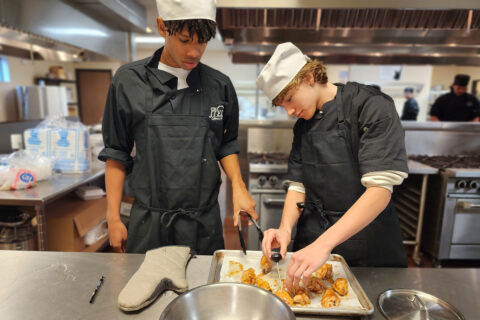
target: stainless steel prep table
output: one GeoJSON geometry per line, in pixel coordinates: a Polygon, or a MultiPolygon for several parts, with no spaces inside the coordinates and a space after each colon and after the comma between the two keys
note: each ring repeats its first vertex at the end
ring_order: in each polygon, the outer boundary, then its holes
{"type": "Polygon", "coordinates": [[[48,180],[38,182],[35,187],[26,190],[0,191],[0,205],[33,206],[35,210],[37,221],[37,227],[38,249],[42,251],[46,249],[46,237],[45,206],[46,204],[55,200],[72,191],[78,187],[93,181],[103,176],[105,171],[104,163],[99,161],[93,161],[92,167],[89,171],[82,174],[55,174],[48,180]]]}
{"type": "MultiPolygon", "coordinates": [[[[0,251],[0,272],[2,279],[0,290],[0,319],[9,319],[158,319],[165,306],[178,295],[172,292],[166,292],[149,307],[138,313],[128,314],[122,312],[117,306],[118,294],[143,261],[145,255],[139,254],[92,253],[43,252],[30,251],[0,251]],[[90,296],[102,275],[106,277],[104,283],[98,292],[94,304],[89,304],[90,296]]],[[[480,294],[480,269],[426,269],[416,268],[408,269],[386,268],[352,268],[353,272],[369,297],[375,305],[374,315],[362,319],[383,319],[376,304],[378,295],[385,290],[393,288],[410,288],[425,291],[449,302],[461,311],[467,319],[476,319],[480,313],[480,304],[475,302],[480,294]]],[[[187,278],[190,288],[205,284],[207,280],[212,256],[198,256],[190,261],[187,268],[187,278]]],[[[324,317],[301,316],[297,320],[316,319],[329,319],[324,317]]],[[[347,319],[335,317],[334,320],[347,319]]]]}

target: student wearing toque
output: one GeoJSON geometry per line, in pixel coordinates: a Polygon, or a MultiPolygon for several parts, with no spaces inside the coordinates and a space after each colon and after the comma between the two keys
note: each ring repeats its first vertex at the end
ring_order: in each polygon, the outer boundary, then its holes
{"type": "Polygon", "coordinates": [[[234,88],[229,78],[220,72],[199,62],[209,41],[216,34],[216,9],[214,0],[157,0],[158,15],[157,22],[159,34],[165,38],[165,45],[159,49],[149,58],[124,65],[116,73],[109,90],[103,121],[103,135],[105,146],[98,158],[106,162],[107,219],[110,244],[115,251],[141,253],[151,249],[169,245],[188,245],[196,254],[212,254],[215,250],[224,248],[223,231],[218,200],[219,188],[221,184],[219,161],[232,183],[234,216],[236,226],[239,211],[247,211],[256,219],[255,203],[249,194],[241,177],[238,159],[238,103],[234,88]],[[120,220],[119,212],[125,175],[130,175],[130,185],[135,197],[131,211],[128,231],[120,220]],[[130,156],[135,144],[136,156],[130,156]]]}
{"type": "Polygon", "coordinates": [[[480,114],[480,103],[476,97],[466,92],[470,76],[462,74],[457,74],[451,87],[450,93],[445,94],[437,98],[432,107],[430,113],[430,121],[469,121],[478,122],[480,114]]]}
{"type": "Polygon", "coordinates": [[[416,100],[413,98],[414,90],[412,87],[406,87],[404,90],[404,96],[406,100],[403,107],[402,113],[401,120],[411,120],[416,121],[419,112],[419,108],[416,100]]]}
{"type": "Polygon", "coordinates": [[[271,256],[272,249],[280,246],[280,253],[285,257],[293,226],[298,225],[293,245],[294,252],[289,264],[285,283],[287,288],[297,287],[299,281],[303,276],[303,282],[326,261],[331,253],[341,254],[350,266],[389,267],[406,267],[407,263],[398,218],[392,207],[391,196],[393,185],[399,185],[407,176],[408,169],[404,141],[404,133],[392,99],[380,91],[365,85],[352,82],[345,84],[333,84],[328,81],[327,71],[321,62],[311,60],[291,43],[279,44],[257,79],[257,83],[274,105],[284,107],[288,115],[298,118],[294,128],[294,137],[288,165],[289,186],[279,228],[266,230],[261,249],[267,257],[271,256]]]}

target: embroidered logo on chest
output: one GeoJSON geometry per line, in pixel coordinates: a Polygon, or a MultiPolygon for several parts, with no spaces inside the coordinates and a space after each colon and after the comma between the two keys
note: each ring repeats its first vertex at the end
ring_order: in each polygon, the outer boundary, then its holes
{"type": "Polygon", "coordinates": [[[211,106],[211,110],[209,118],[212,120],[223,120],[223,118],[224,106],[222,105],[218,105],[220,106],[212,107],[211,106]]]}

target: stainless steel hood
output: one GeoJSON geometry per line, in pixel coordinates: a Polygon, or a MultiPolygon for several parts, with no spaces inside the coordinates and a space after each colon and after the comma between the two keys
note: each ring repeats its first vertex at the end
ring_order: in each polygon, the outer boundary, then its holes
{"type": "MultiPolygon", "coordinates": [[[[112,60],[131,61],[134,54],[134,45],[131,40],[133,31],[144,32],[146,23],[144,7],[140,5],[134,0],[67,0],[63,1],[57,0],[0,0],[0,16],[2,29],[0,33],[0,42],[11,51],[9,47],[19,42],[36,45],[35,50],[30,54],[33,58],[40,59],[54,58],[53,49],[68,53],[65,57],[71,54],[73,59],[88,60],[112,60]],[[5,41],[11,41],[7,45],[5,41]]],[[[24,49],[21,44],[16,49],[24,49]]]]}
{"type": "Polygon", "coordinates": [[[410,9],[398,8],[398,1],[348,1],[344,0],[330,1],[271,1],[261,2],[266,7],[258,8],[259,2],[226,0],[218,0],[217,20],[221,36],[228,49],[234,63],[263,63],[267,62],[277,44],[289,41],[293,42],[307,54],[329,64],[435,64],[480,65],[480,0],[450,2],[444,1],[402,1],[402,5],[410,9]],[[434,4],[443,8],[431,8],[434,4]],[[371,7],[378,4],[381,8],[371,7]],[[450,8],[455,5],[460,9],[450,8]]]}

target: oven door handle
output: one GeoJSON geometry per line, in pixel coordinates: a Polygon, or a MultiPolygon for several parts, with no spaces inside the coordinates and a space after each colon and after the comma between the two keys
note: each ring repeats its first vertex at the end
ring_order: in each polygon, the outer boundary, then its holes
{"type": "Polygon", "coordinates": [[[462,201],[461,203],[459,200],[458,205],[465,209],[480,208],[480,204],[477,203],[467,202],[462,201]]]}
{"type": "Polygon", "coordinates": [[[479,199],[479,195],[477,194],[461,194],[449,193],[451,194],[447,194],[448,199],[449,198],[462,199],[475,199],[475,200],[479,199]]]}
{"type": "Polygon", "coordinates": [[[263,201],[265,205],[284,205],[285,201],[284,199],[268,198],[263,198],[265,199],[263,201]]]}

